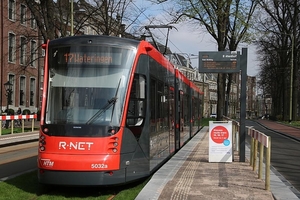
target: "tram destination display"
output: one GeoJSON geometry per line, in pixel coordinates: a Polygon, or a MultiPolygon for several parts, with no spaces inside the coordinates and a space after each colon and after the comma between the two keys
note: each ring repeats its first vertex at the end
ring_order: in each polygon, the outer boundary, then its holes
{"type": "Polygon", "coordinates": [[[199,72],[202,73],[234,73],[239,72],[240,69],[239,64],[239,52],[217,51],[219,52],[199,52],[199,72]]]}

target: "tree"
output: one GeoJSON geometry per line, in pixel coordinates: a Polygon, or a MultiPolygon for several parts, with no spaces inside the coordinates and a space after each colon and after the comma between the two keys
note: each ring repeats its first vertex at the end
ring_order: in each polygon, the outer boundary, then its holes
{"type": "MultiPolygon", "coordinates": [[[[173,7],[169,12],[173,19],[170,23],[178,23],[179,21],[186,20],[196,22],[199,27],[204,27],[217,43],[218,47],[218,51],[224,51],[226,50],[235,51],[240,42],[248,41],[251,34],[248,33],[251,26],[251,21],[254,12],[257,5],[256,1],[249,0],[245,1],[237,0],[201,0],[197,1],[189,0],[170,0],[167,2],[174,2],[173,7]]],[[[223,118],[225,102],[226,79],[228,76],[227,93],[229,95],[231,86],[232,74],[227,75],[220,73],[218,76],[218,92],[217,115],[217,120],[221,120],[223,118]]]]}
{"type": "Polygon", "coordinates": [[[123,33],[132,26],[138,23],[137,19],[140,13],[133,10],[131,5],[134,1],[130,0],[79,0],[77,1],[73,0],[73,13],[71,13],[71,5],[69,0],[44,0],[40,1],[26,0],[22,0],[28,7],[31,11],[44,40],[50,39],[56,39],[54,38],[69,36],[70,34],[71,15],[73,14],[74,20],[74,34],[82,34],[81,31],[86,28],[94,31],[94,34],[105,35],[118,35],[123,33]],[[127,23],[127,27],[123,24],[123,20],[127,23]],[[82,12],[75,12],[77,11],[84,11],[82,12]]]}
{"type": "MultiPolygon", "coordinates": [[[[299,50],[299,32],[300,28],[299,17],[299,8],[300,4],[298,0],[282,1],[271,0],[273,1],[259,1],[261,8],[265,11],[266,15],[262,17],[258,24],[260,24],[259,28],[261,32],[265,33],[265,36],[258,41],[260,52],[267,56],[277,59],[275,64],[271,63],[265,63],[260,73],[261,83],[265,84],[269,88],[268,92],[272,95],[273,105],[272,114],[275,116],[282,116],[284,120],[294,120],[296,119],[298,99],[299,84],[298,82],[299,58],[298,54],[299,50]],[[265,74],[271,71],[273,80],[268,80],[265,74]],[[277,83],[282,83],[276,87],[277,83]]],[[[262,59],[266,60],[263,56],[262,59]]]]}

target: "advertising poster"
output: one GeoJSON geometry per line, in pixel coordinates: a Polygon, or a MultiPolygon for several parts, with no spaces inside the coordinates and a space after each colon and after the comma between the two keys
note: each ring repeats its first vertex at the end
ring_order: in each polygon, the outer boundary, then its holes
{"type": "Polygon", "coordinates": [[[209,162],[232,162],[232,121],[210,121],[209,124],[209,162]]]}

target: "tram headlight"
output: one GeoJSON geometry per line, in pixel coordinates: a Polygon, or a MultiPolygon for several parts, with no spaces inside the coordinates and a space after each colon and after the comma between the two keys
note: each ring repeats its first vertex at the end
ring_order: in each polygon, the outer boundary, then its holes
{"type": "Polygon", "coordinates": [[[45,127],[44,129],[43,127],[43,132],[46,133],[50,132],[49,131],[49,129],[45,127]]]}
{"type": "Polygon", "coordinates": [[[114,135],[119,131],[119,127],[110,127],[108,130],[108,134],[110,135],[114,135]]]}

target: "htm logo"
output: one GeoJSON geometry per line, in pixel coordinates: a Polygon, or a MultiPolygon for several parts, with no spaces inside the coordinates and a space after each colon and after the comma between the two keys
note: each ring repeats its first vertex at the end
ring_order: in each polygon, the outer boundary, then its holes
{"type": "Polygon", "coordinates": [[[49,159],[41,159],[42,165],[46,167],[53,167],[54,165],[54,161],[52,161],[49,159]]]}

